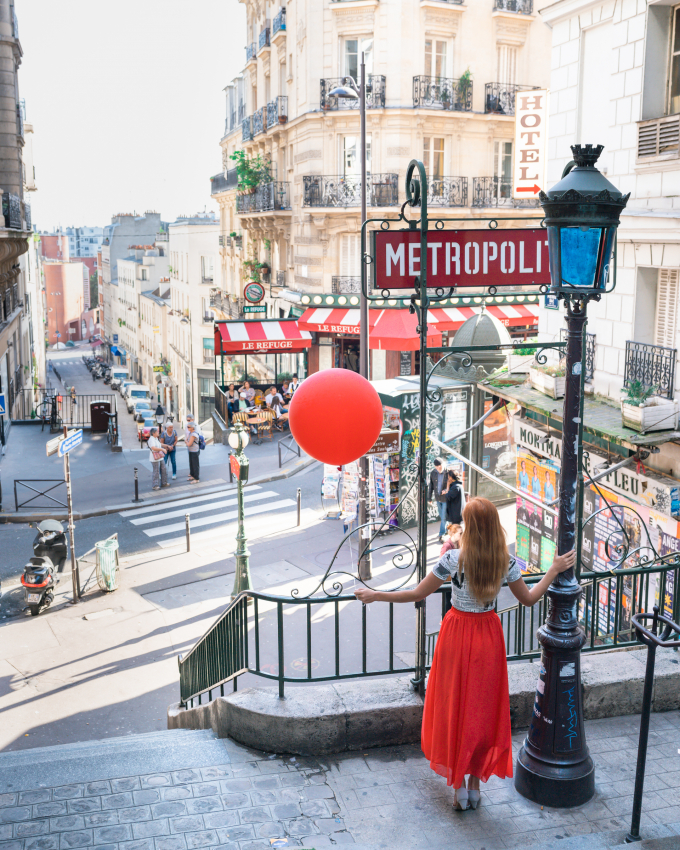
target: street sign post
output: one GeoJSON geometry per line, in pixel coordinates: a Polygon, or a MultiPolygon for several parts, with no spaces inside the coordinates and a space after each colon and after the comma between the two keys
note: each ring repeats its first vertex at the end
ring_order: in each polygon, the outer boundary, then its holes
{"type": "Polygon", "coordinates": [[[0,394],[0,415],[4,415],[6,411],[5,400],[5,395],[1,393],[0,394]]]}
{"type": "Polygon", "coordinates": [[[67,436],[61,439],[58,446],[58,453],[60,457],[66,457],[71,450],[81,444],[83,439],[83,433],[82,428],[78,430],[69,432],[67,436]]]}
{"type": "Polygon", "coordinates": [[[366,455],[382,454],[384,453],[399,451],[399,445],[400,435],[398,430],[387,430],[381,432],[373,446],[366,453],[366,455]]]}
{"type": "Polygon", "coordinates": [[[73,596],[73,604],[78,603],[80,596],[80,586],[79,569],[75,555],[75,548],[74,527],[69,452],[74,448],[82,444],[83,436],[83,429],[69,431],[64,425],[63,434],[47,442],[46,447],[47,457],[56,454],[64,458],[64,477],[66,485],[67,495],[68,524],[71,553],[71,565],[73,596]]]}

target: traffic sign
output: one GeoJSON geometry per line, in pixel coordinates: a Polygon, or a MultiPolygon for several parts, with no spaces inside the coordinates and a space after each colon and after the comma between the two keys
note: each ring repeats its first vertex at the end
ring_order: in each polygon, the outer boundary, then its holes
{"type": "Polygon", "coordinates": [[[244,298],[251,303],[255,304],[261,301],[265,295],[265,291],[263,286],[259,282],[251,281],[244,287],[244,298]]]}
{"type": "Polygon", "coordinates": [[[546,309],[559,310],[559,297],[554,293],[546,293],[544,296],[544,305],[546,309]]]}
{"type": "Polygon", "coordinates": [[[5,396],[4,394],[0,394],[0,415],[1,415],[5,414],[6,410],[5,403],[5,396]]]}
{"type": "Polygon", "coordinates": [[[56,336],[58,339],[62,337],[61,336],[60,332],[58,332],[57,331],[56,336]]]}
{"type": "Polygon", "coordinates": [[[61,458],[74,448],[81,444],[83,439],[83,429],[69,432],[69,435],[60,442],[58,449],[58,453],[61,458]]]}

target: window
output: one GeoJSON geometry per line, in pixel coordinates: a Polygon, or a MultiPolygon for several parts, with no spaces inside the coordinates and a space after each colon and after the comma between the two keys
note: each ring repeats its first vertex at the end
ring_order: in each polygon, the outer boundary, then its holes
{"type": "Polygon", "coordinates": [[[497,45],[497,72],[496,81],[501,84],[508,86],[514,85],[516,81],[517,53],[517,49],[506,45],[497,45]]]}
{"type": "Polygon", "coordinates": [[[447,77],[447,41],[427,39],[425,42],[425,75],[433,77],[447,77]]]}
{"type": "Polygon", "coordinates": [[[423,163],[429,178],[442,178],[444,170],[444,139],[436,137],[424,137],[423,142],[423,163]]]}
{"type": "Polygon", "coordinates": [[[279,66],[279,78],[278,89],[279,95],[285,96],[287,92],[287,81],[286,66],[285,62],[281,62],[279,66]]]}
{"type": "Polygon", "coordinates": [[[659,269],[658,276],[656,311],[655,322],[654,344],[672,348],[676,348],[676,336],[678,301],[680,293],[680,274],[677,269],[659,269]]]}
{"type": "Polygon", "coordinates": [[[494,176],[497,180],[497,187],[498,197],[510,197],[512,180],[512,141],[496,141],[494,144],[494,176]]]}
{"type": "Polygon", "coordinates": [[[214,346],[214,338],[203,338],[203,363],[214,363],[215,359],[214,346]]]}
{"type": "Polygon", "coordinates": [[[148,273],[147,269],[142,268],[141,271],[141,280],[145,281],[149,279],[148,277],[148,273]]]}
{"type": "Polygon", "coordinates": [[[674,114],[680,112],[680,6],[674,9],[673,13],[670,72],[669,89],[669,105],[668,114],[674,114]]]}
{"type": "Polygon", "coordinates": [[[211,256],[207,257],[203,256],[201,260],[202,278],[203,282],[212,282],[214,274],[214,258],[211,256]]]}
{"type": "Polygon", "coordinates": [[[343,277],[359,277],[361,273],[360,262],[360,234],[345,234],[341,236],[340,253],[340,275],[343,277]]]}
{"type": "MultiPolygon", "coordinates": [[[[360,149],[360,137],[356,136],[345,136],[342,141],[343,147],[342,153],[343,157],[341,170],[344,177],[360,177],[361,173],[361,165],[359,161],[360,149]]],[[[371,141],[369,136],[367,136],[366,143],[366,165],[367,173],[371,173],[371,141]]]]}
{"type": "Polygon", "coordinates": [[[373,44],[373,37],[364,37],[356,39],[345,39],[344,46],[344,60],[343,75],[351,76],[358,84],[360,73],[361,54],[363,51],[367,77],[372,72],[373,44]]]}

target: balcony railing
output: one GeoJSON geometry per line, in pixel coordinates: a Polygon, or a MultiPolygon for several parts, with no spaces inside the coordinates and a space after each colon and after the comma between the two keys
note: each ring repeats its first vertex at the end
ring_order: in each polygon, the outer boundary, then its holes
{"type": "Polygon", "coordinates": [[[265,112],[266,108],[262,107],[255,112],[252,117],[252,136],[254,137],[264,132],[265,132],[265,112]]]}
{"type": "Polygon", "coordinates": [[[236,210],[239,214],[256,212],[286,210],[290,209],[290,186],[289,182],[273,181],[268,183],[260,184],[252,193],[236,196],[236,210]]]}
{"type": "Polygon", "coordinates": [[[515,110],[516,94],[520,91],[526,91],[538,88],[532,86],[508,84],[502,83],[487,83],[485,86],[485,113],[491,113],[509,115],[515,115],[515,110]]]}
{"type": "Polygon", "coordinates": [[[227,170],[226,175],[223,171],[210,178],[211,186],[211,194],[213,195],[236,188],[238,181],[236,168],[227,170]]]}
{"type": "Polygon", "coordinates": [[[254,42],[246,46],[246,62],[256,59],[257,48],[254,42]]]}
{"type": "Polygon", "coordinates": [[[278,14],[274,17],[272,27],[272,35],[275,35],[277,32],[286,30],[286,8],[284,7],[280,9],[278,14]]]}
{"type": "MultiPolygon", "coordinates": [[[[586,351],[585,374],[585,381],[592,381],[594,374],[595,348],[596,338],[596,334],[586,333],[586,351]]],[[[560,331],[560,339],[563,343],[567,341],[567,329],[563,328],[560,331]]]]}
{"type": "Polygon", "coordinates": [[[472,98],[473,88],[471,80],[461,83],[460,79],[428,76],[421,75],[413,77],[413,107],[421,107],[457,111],[470,111],[472,107],[472,98]]]}
{"type": "Polygon", "coordinates": [[[493,11],[505,11],[529,15],[533,13],[533,0],[494,0],[493,11]]]}
{"type": "Polygon", "coordinates": [[[245,102],[240,102],[238,109],[238,121],[241,123],[246,116],[246,107],[245,102]]]}
{"type": "Polygon", "coordinates": [[[31,230],[32,229],[31,206],[28,201],[24,200],[23,204],[24,208],[24,218],[26,225],[26,229],[31,230]]]}
{"type": "Polygon", "coordinates": [[[21,202],[19,196],[8,192],[3,192],[2,199],[2,213],[4,217],[4,226],[7,228],[22,230],[21,202]]]}
{"type": "Polygon", "coordinates": [[[260,33],[258,43],[258,49],[262,49],[270,46],[270,27],[265,27],[260,33]]]}
{"type": "Polygon", "coordinates": [[[272,101],[267,104],[267,129],[279,124],[283,124],[287,122],[288,114],[288,97],[279,95],[272,101]]]}
{"type": "Polygon", "coordinates": [[[246,116],[242,121],[242,141],[251,141],[253,137],[252,116],[246,116]]]}
{"type": "Polygon", "coordinates": [[[472,207],[500,207],[533,208],[538,206],[538,199],[512,199],[512,183],[497,177],[473,177],[472,207]]]}
{"type": "Polygon", "coordinates": [[[17,133],[20,137],[24,138],[24,122],[22,105],[18,103],[16,104],[17,124],[17,133]]]}
{"type": "MultiPolygon", "coordinates": [[[[337,78],[321,78],[320,83],[320,101],[321,109],[326,110],[359,109],[359,99],[334,97],[329,96],[329,92],[343,84],[344,77],[337,78]]],[[[385,108],[385,101],[386,83],[384,75],[368,75],[366,87],[366,108],[385,108]]]]}
{"type": "Polygon", "coordinates": [[[332,279],[332,294],[361,294],[361,277],[341,276],[334,276],[332,279]]]}
{"type": "Polygon", "coordinates": [[[629,387],[633,381],[638,381],[646,388],[656,387],[655,394],[672,400],[674,396],[675,365],[677,358],[677,349],[668,347],[637,342],[626,340],[625,359],[624,387],[629,387]]]}
{"type": "Polygon", "coordinates": [[[467,177],[444,177],[431,177],[428,183],[428,206],[449,207],[468,207],[468,181],[467,177]]]}
{"type": "MultiPolygon", "coordinates": [[[[320,207],[348,207],[361,205],[361,178],[353,176],[326,176],[312,175],[303,177],[303,206],[320,207]]],[[[367,198],[367,206],[378,207],[393,206],[398,204],[398,174],[374,174],[368,175],[367,198]]]]}

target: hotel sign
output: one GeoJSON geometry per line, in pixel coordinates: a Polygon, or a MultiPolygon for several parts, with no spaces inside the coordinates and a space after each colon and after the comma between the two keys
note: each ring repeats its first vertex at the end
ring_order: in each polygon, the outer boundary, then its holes
{"type": "Polygon", "coordinates": [[[546,182],[548,119],[548,90],[533,90],[516,93],[515,108],[515,138],[514,153],[513,198],[518,199],[536,198],[546,182]]]}

